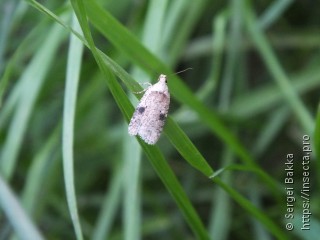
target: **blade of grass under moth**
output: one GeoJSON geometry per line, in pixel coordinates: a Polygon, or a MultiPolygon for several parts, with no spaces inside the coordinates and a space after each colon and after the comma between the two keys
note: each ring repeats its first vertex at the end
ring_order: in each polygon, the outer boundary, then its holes
{"type": "Polygon", "coordinates": [[[188,197],[184,191],[182,187],[176,178],[173,172],[161,153],[158,147],[151,146],[146,144],[141,139],[137,139],[144,150],[145,153],[148,157],[155,170],[168,190],[175,200],[180,209],[185,217],[191,228],[194,232],[198,239],[209,239],[208,234],[203,225],[198,215],[194,209],[188,197]]]}
{"type": "Polygon", "coordinates": [[[169,117],[168,116],[167,122],[165,128],[165,132],[171,142],[175,147],[184,159],[192,166],[201,172],[208,177],[212,175],[213,174],[213,170],[198,150],[191,141],[177,124],[169,117]]]}

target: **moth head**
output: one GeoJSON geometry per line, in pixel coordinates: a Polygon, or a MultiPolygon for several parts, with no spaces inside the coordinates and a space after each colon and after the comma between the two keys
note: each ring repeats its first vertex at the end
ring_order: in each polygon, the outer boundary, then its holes
{"type": "Polygon", "coordinates": [[[163,74],[162,73],[159,77],[159,82],[166,83],[167,83],[167,76],[163,74]]]}
{"type": "Polygon", "coordinates": [[[162,73],[159,77],[158,82],[150,87],[150,91],[156,91],[166,93],[168,92],[167,81],[167,76],[163,74],[162,73]]]}

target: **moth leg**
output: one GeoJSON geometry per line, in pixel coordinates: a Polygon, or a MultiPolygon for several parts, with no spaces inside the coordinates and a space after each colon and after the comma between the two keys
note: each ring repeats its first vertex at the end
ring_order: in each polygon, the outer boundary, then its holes
{"type": "Polygon", "coordinates": [[[141,85],[148,85],[148,87],[152,86],[152,84],[148,82],[143,82],[145,83],[138,83],[141,85]]]}
{"type": "Polygon", "coordinates": [[[137,92],[132,92],[135,94],[140,94],[147,91],[148,89],[148,88],[152,86],[152,84],[148,82],[143,82],[145,83],[138,83],[141,85],[148,85],[148,87],[141,91],[137,92]]]}

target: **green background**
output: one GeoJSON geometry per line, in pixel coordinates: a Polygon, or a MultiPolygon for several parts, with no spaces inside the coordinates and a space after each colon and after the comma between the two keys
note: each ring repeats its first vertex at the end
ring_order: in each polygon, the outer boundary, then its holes
{"type": "Polygon", "coordinates": [[[275,1],[221,0],[138,0],[97,1],[76,0],[66,1],[1,0],[0,8],[0,239],[151,239],[317,239],[320,231],[319,187],[320,179],[318,154],[320,150],[320,115],[318,110],[320,79],[320,24],[320,2],[281,0],[275,1]],[[138,138],[130,137],[127,132],[128,123],[138,102],[145,82],[155,83],[160,73],[168,75],[168,85],[172,100],[163,135],[155,146],[148,145],[138,138]],[[293,219],[286,219],[288,199],[285,187],[294,188],[293,219]],[[303,138],[308,135],[311,152],[307,170],[303,168],[303,138]],[[311,212],[310,230],[301,231],[303,207],[311,212]],[[304,181],[308,181],[308,207],[301,196],[304,181]],[[293,171],[286,170],[287,154],[294,154],[293,171]],[[295,183],[284,184],[288,173],[295,183]],[[295,228],[290,231],[285,228],[291,222],[295,228]],[[193,68],[178,75],[173,73],[189,68],[193,68]]]}

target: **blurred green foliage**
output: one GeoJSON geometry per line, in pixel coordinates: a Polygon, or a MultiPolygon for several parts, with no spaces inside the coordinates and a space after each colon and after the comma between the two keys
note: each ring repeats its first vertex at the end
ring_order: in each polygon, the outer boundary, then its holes
{"type": "Polygon", "coordinates": [[[320,151],[319,137],[320,39],[319,31],[320,3],[316,1],[298,1],[288,0],[266,1],[233,0],[227,1],[199,0],[149,0],[87,1],[83,0],[59,1],[23,1],[1,0],[0,9],[0,239],[10,239],[16,236],[20,239],[308,239],[316,239],[320,230],[318,201],[320,179],[318,155],[320,151]],[[143,89],[138,83],[149,82],[154,83],[160,73],[167,74],[172,101],[163,135],[156,146],[149,146],[139,139],[127,135],[127,124],[141,94],[133,94],[143,89]],[[310,230],[301,230],[306,200],[301,197],[306,172],[310,173],[309,197],[310,230]],[[285,187],[294,187],[294,219],[286,218],[288,199],[285,187]],[[287,154],[294,154],[293,184],[285,184],[287,154]],[[308,137],[312,151],[308,170],[303,169],[303,140],[308,137]],[[191,67],[193,69],[180,74],[173,73],[191,67]],[[286,229],[291,222],[295,228],[291,231],[286,229]]]}

